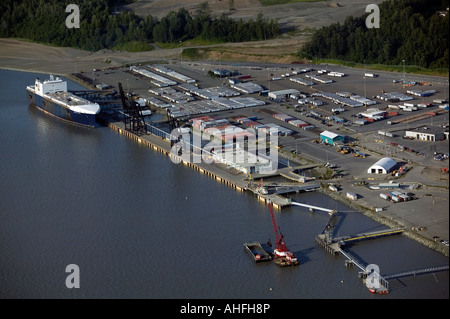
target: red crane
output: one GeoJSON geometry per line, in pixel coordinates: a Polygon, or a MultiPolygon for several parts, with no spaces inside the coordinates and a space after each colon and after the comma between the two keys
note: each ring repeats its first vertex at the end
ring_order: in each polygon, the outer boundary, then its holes
{"type": "Polygon", "coordinates": [[[288,249],[284,241],[284,237],[281,231],[279,226],[277,226],[273,212],[273,206],[272,202],[269,202],[269,208],[271,216],[275,237],[276,242],[274,252],[274,262],[281,266],[298,265],[299,263],[296,256],[288,249]]]}

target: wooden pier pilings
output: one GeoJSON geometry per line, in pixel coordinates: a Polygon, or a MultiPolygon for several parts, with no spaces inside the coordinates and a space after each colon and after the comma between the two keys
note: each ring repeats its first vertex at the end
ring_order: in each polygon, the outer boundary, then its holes
{"type": "Polygon", "coordinates": [[[108,127],[138,143],[146,146],[171,158],[175,162],[181,163],[207,176],[240,192],[246,191],[250,191],[256,195],[259,201],[266,203],[272,202],[274,208],[279,210],[290,205],[290,201],[278,195],[266,195],[258,194],[255,190],[248,187],[245,182],[234,181],[230,178],[224,177],[224,172],[220,172],[218,168],[210,167],[212,166],[206,167],[211,164],[201,163],[194,163],[186,161],[180,156],[175,155],[171,153],[169,142],[158,136],[150,134],[139,136],[129,131],[125,130],[121,122],[113,123],[105,121],[108,127]]]}

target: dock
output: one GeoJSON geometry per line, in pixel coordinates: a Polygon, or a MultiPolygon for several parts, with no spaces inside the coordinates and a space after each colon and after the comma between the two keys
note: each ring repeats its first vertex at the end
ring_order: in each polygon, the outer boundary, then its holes
{"type": "MultiPolygon", "coordinates": [[[[240,174],[233,174],[213,163],[209,164],[204,162],[196,163],[185,161],[182,156],[178,156],[171,153],[170,134],[167,133],[153,126],[147,125],[148,129],[147,134],[138,135],[126,130],[123,122],[119,121],[113,121],[107,118],[100,120],[110,128],[122,135],[124,135],[140,144],[148,147],[169,157],[175,162],[181,163],[208,176],[241,192],[246,191],[252,192],[257,196],[259,200],[267,203],[272,202],[275,209],[280,209],[291,206],[291,200],[277,194],[259,194],[255,188],[250,187],[249,181],[240,174]]],[[[298,191],[310,189],[310,186],[303,185],[300,188],[292,189],[291,192],[298,192],[298,191]]],[[[313,189],[317,188],[314,185],[313,189]]]]}
{"type": "Polygon", "coordinates": [[[393,235],[397,235],[403,233],[405,229],[401,228],[396,228],[398,229],[393,229],[377,231],[373,232],[359,234],[334,238],[333,240],[342,244],[340,245],[350,244],[354,242],[366,240],[379,238],[393,235]]]}

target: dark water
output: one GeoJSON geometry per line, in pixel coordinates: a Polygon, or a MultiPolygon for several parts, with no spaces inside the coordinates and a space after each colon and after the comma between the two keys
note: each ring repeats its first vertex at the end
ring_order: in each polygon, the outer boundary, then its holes
{"type": "MultiPolygon", "coordinates": [[[[290,299],[313,298],[449,298],[448,272],[420,276],[391,281],[391,294],[383,296],[372,296],[357,276],[359,268],[345,268],[343,256],[331,256],[314,243],[314,236],[322,231],[329,217],[324,213],[311,214],[305,209],[293,206],[275,214],[289,248],[298,255],[301,265],[295,268],[280,268],[271,263],[255,265],[243,249],[243,242],[274,240],[269,210],[252,195],[241,193],[184,166],[172,163],[167,157],[137,144],[107,128],[87,129],[66,124],[49,117],[27,103],[24,86],[34,83],[35,74],[0,70],[0,87],[4,88],[0,100],[0,298],[257,298],[290,299]],[[77,264],[80,270],[80,289],[68,289],[64,283],[68,274],[65,270],[68,264],[77,264]]],[[[415,268],[448,264],[448,259],[402,236],[398,236],[357,244],[349,250],[363,262],[378,264],[383,275],[415,268]]],[[[306,193],[295,196],[296,200],[342,211],[337,230],[339,235],[382,229],[377,223],[318,193],[306,193]]]]}

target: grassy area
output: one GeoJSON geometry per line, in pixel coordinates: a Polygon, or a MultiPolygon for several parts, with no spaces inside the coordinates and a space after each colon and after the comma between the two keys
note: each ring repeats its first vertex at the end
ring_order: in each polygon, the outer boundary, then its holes
{"type": "Polygon", "coordinates": [[[223,44],[224,42],[223,41],[205,40],[199,37],[196,37],[196,38],[188,40],[183,42],[175,43],[165,43],[157,42],[156,45],[162,49],[171,49],[185,47],[201,46],[212,45],[223,44]]]}
{"type": "MultiPolygon", "coordinates": [[[[358,68],[372,70],[394,72],[403,73],[403,65],[390,65],[374,64],[366,65],[349,61],[344,61],[332,59],[314,59],[313,62],[315,64],[319,64],[323,63],[340,65],[354,68],[358,68]]],[[[405,66],[405,72],[411,74],[417,74],[435,76],[449,76],[449,69],[427,69],[416,66],[405,66]]]]}
{"type": "Polygon", "coordinates": [[[117,50],[132,52],[138,52],[151,51],[155,48],[149,43],[137,41],[132,41],[117,45],[112,49],[117,50]]]}
{"type": "Polygon", "coordinates": [[[316,2],[325,1],[323,0],[259,0],[262,5],[265,6],[276,5],[289,3],[302,2],[316,2]]]}
{"type": "Polygon", "coordinates": [[[201,50],[198,48],[187,48],[182,50],[182,58],[185,59],[195,60],[199,60],[204,57],[207,50],[203,49],[201,50]]]}

